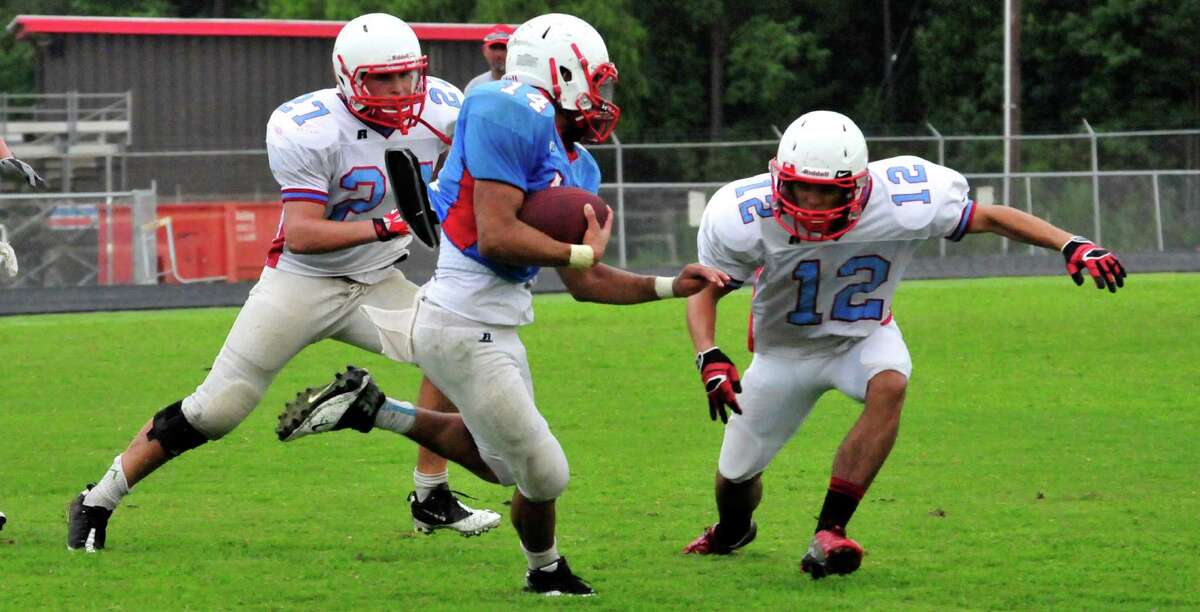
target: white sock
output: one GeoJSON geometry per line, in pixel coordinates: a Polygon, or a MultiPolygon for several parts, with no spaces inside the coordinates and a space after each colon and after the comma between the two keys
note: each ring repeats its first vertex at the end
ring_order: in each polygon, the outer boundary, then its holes
{"type": "Polygon", "coordinates": [[[84,497],[84,505],[102,507],[110,511],[115,509],[125,495],[130,492],[123,469],[122,455],[117,455],[114,460],[111,467],[104,475],[97,485],[92,488],[84,497]]]}
{"type": "Polygon", "coordinates": [[[413,427],[416,417],[416,411],[411,403],[387,398],[383,405],[377,410],[374,426],[401,434],[405,434],[413,427]]]}
{"type": "Polygon", "coordinates": [[[557,568],[557,562],[560,557],[557,550],[556,539],[549,549],[541,552],[532,552],[522,546],[522,550],[527,558],[529,569],[538,569],[551,572],[557,568]]]}
{"type": "Polygon", "coordinates": [[[418,502],[423,502],[432,491],[442,484],[448,484],[448,470],[444,470],[437,474],[424,474],[414,468],[413,477],[413,481],[418,502]]]}

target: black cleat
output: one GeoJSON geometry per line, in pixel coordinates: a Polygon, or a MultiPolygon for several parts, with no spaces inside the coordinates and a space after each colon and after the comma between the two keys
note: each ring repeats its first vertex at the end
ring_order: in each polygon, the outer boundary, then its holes
{"type": "Polygon", "coordinates": [[[475,510],[464,504],[454,495],[468,496],[460,492],[450,490],[446,483],[437,486],[422,502],[417,500],[416,492],[409,493],[408,500],[411,505],[414,529],[419,532],[428,534],[438,529],[450,529],[465,537],[483,534],[501,523],[501,516],[492,510],[484,509],[475,510]]]}
{"type": "Polygon", "coordinates": [[[751,543],[756,538],[757,528],[755,521],[751,521],[748,530],[736,542],[729,544],[721,542],[717,536],[718,523],[708,527],[694,540],[682,549],[682,553],[687,554],[714,555],[727,555],[751,543]]]}
{"type": "Polygon", "coordinates": [[[321,388],[311,387],[297,394],[295,398],[286,404],[283,412],[279,415],[276,432],[280,441],[287,442],[312,434],[349,428],[365,433],[373,429],[375,414],[387,398],[374,383],[367,370],[350,365],[345,372],[338,373],[333,382],[321,388]]]}
{"type": "Polygon", "coordinates": [[[525,590],[547,596],[591,596],[596,593],[585,581],[573,574],[567,564],[566,558],[561,556],[558,560],[542,568],[528,570],[526,574],[526,585],[525,590]]]}
{"type": "Polygon", "coordinates": [[[68,550],[85,550],[89,552],[94,552],[105,548],[107,522],[111,516],[113,511],[97,506],[87,506],[83,503],[86,493],[93,488],[95,484],[88,484],[85,490],[80,493],[69,505],[67,509],[68,532],[67,545],[68,550]]]}

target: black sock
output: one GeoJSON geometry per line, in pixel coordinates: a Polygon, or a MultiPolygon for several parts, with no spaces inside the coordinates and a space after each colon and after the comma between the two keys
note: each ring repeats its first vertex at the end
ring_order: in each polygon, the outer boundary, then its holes
{"type": "Polygon", "coordinates": [[[859,503],[865,492],[865,488],[845,480],[835,477],[831,479],[829,488],[820,513],[815,531],[825,530],[835,526],[845,528],[856,510],[859,503]]]}
{"type": "Polygon", "coordinates": [[[715,530],[715,536],[718,543],[727,546],[731,546],[739,542],[749,531],[751,522],[748,518],[744,523],[735,522],[723,523],[718,523],[715,530]]]}

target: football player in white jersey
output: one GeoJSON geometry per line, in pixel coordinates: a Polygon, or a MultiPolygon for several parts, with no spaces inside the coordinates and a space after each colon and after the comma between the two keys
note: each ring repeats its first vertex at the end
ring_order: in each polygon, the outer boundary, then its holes
{"type": "MultiPolygon", "coordinates": [[[[26,183],[33,189],[45,188],[46,183],[29,164],[15,157],[4,140],[0,137],[0,174],[4,174],[26,183]]],[[[18,263],[15,251],[7,241],[0,237],[0,266],[8,277],[15,277],[18,271],[18,263]]]]}
{"type": "MultiPolygon", "coordinates": [[[[96,486],[91,485],[70,504],[68,548],[94,550],[105,547],[107,519],[130,488],[163,464],[182,453],[228,434],[255,408],[274,376],[304,347],[329,337],[376,353],[383,351],[377,331],[358,307],[404,308],[412,304],[419,289],[393,266],[408,257],[409,231],[396,209],[395,194],[389,193],[384,167],[386,149],[409,148],[428,177],[447,148],[462,96],[452,84],[426,76],[427,59],[412,28],[396,17],[379,13],[360,16],[345,25],[335,41],[332,60],[337,87],[305,94],[278,107],[267,122],[266,142],[271,169],[281,188],[283,210],[278,232],[258,283],[253,287],[207,377],[192,394],[167,406],[149,420],[96,486]]],[[[446,483],[445,460],[427,455],[415,474],[417,490],[411,497],[415,525],[422,530],[447,527],[469,536],[498,526],[501,517],[493,511],[469,509],[454,498],[446,483]]],[[[447,410],[453,407],[431,383],[422,382],[421,405],[447,410]]]]}
{"type": "Polygon", "coordinates": [[[1114,291],[1123,285],[1124,269],[1112,253],[1015,208],[977,204],[969,198],[966,178],[953,170],[911,155],[868,162],[866,141],[858,127],[846,116],[826,110],[801,115],[784,133],[768,173],[732,182],[716,192],[705,210],[698,236],[700,262],[726,272],[735,282],[754,284],[750,345],[754,357],[744,379],[714,341],[717,303],[730,289],[709,288],[689,299],[687,319],[712,417],[727,421],[715,479],[718,521],[683,549],[690,554],[727,554],[751,542],[757,533],[752,516],[762,497],[761,473],[801,425],[821,394],[833,388],[866,405],[834,457],[831,480],[802,569],[814,578],[856,571],[863,549],[846,535],[846,525],[894,445],[911,366],[908,350],[891,310],[891,298],[916,248],[927,239],[959,240],[967,233],[987,232],[1062,252],[1077,285],[1085,268],[1099,287],[1114,291]]]}

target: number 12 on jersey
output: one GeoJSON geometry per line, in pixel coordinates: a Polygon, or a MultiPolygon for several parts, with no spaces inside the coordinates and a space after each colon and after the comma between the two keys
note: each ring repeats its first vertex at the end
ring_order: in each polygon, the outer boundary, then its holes
{"type": "MultiPolygon", "coordinates": [[[[853,256],[838,268],[838,278],[853,277],[865,269],[870,273],[865,281],[848,285],[836,294],[833,301],[832,320],[852,322],[864,319],[882,321],[884,300],[878,299],[868,299],[858,304],[851,302],[858,293],[866,294],[875,290],[887,280],[891,263],[877,255],[853,256]]],[[[824,317],[818,310],[817,304],[820,281],[820,260],[804,260],[799,263],[793,271],[792,277],[800,282],[796,309],[787,314],[788,323],[804,326],[821,324],[824,317]]]]}
{"type": "MultiPolygon", "coordinates": [[[[914,164],[911,169],[903,166],[889,167],[885,173],[890,182],[897,185],[901,184],[901,180],[911,184],[923,184],[928,182],[925,165],[919,164],[914,164]]],[[[930,189],[924,189],[915,193],[898,193],[891,196],[894,205],[899,206],[910,203],[931,203],[930,189]]]]}

